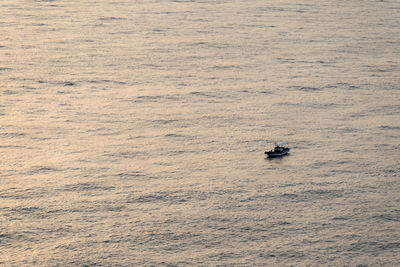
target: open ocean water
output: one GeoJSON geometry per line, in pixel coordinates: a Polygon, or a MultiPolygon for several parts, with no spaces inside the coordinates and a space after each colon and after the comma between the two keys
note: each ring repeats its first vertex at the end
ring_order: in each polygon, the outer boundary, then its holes
{"type": "Polygon", "coordinates": [[[396,0],[321,0],[240,0],[1,0],[0,8],[0,266],[216,266],[400,266],[400,2],[396,0]],[[272,160],[265,159],[264,151],[272,148],[275,141],[288,141],[292,150],[290,156],[272,160]]]}

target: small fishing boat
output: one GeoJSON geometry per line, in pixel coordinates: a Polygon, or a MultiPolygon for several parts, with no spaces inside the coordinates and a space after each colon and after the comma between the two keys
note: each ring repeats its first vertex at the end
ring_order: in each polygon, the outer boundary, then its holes
{"type": "Polygon", "coordinates": [[[276,143],[274,150],[266,151],[265,154],[268,155],[269,158],[278,157],[280,157],[288,154],[290,150],[290,148],[286,146],[284,146],[288,144],[287,142],[280,142],[276,143]]]}

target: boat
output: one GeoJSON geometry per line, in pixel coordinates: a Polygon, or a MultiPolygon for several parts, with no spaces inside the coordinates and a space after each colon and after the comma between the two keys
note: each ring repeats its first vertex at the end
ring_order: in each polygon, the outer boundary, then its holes
{"type": "Polygon", "coordinates": [[[275,146],[274,150],[266,151],[265,152],[266,155],[268,155],[268,158],[280,157],[284,156],[288,154],[290,150],[290,148],[286,146],[289,143],[285,142],[279,142],[275,144],[275,146]]]}

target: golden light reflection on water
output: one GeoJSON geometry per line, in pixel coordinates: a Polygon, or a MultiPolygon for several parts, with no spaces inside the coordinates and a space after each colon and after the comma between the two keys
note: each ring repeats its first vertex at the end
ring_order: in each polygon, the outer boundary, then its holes
{"type": "Polygon", "coordinates": [[[286,1],[204,2],[129,2],[41,1],[18,3],[5,0],[0,5],[2,34],[0,38],[0,214],[0,265],[250,265],[323,265],[364,264],[393,266],[397,262],[398,232],[393,226],[397,219],[398,165],[399,65],[395,60],[398,50],[396,2],[294,3],[286,1]],[[290,156],[275,160],[266,160],[263,153],[276,141],[289,141],[292,151],[290,156]]]}

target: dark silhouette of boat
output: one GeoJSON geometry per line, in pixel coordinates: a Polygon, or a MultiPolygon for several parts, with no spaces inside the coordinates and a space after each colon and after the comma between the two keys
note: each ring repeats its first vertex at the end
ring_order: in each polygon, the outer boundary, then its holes
{"type": "Polygon", "coordinates": [[[265,154],[268,155],[269,158],[280,157],[284,156],[288,154],[290,150],[290,148],[286,146],[284,146],[288,144],[285,142],[278,142],[280,143],[276,143],[274,150],[266,151],[265,154]]]}

